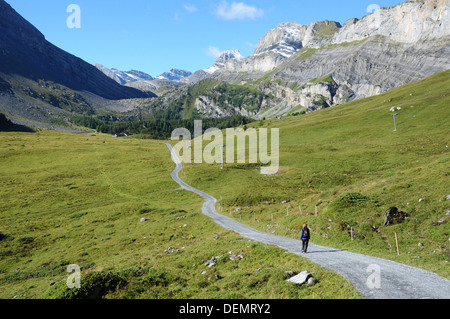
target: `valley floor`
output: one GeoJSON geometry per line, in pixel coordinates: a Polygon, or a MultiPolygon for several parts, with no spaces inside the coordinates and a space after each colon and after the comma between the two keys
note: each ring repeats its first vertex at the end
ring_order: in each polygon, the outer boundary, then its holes
{"type": "Polygon", "coordinates": [[[278,236],[252,229],[231,218],[217,213],[215,206],[217,199],[184,183],[178,176],[183,166],[171,146],[167,144],[177,168],[172,172],[171,176],[181,187],[202,197],[205,201],[202,208],[202,212],[211,218],[222,227],[237,232],[242,236],[261,243],[277,246],[314,262],[324,267],[337,272],[353,284],[365,298],[386,299],[450,299],[450,281],[444,278],[418,268],[408,266],[387,260],[354,253],[345,250],[337,249],[311,244],[307,254],[301,253],[301,240],[278,236]]]}

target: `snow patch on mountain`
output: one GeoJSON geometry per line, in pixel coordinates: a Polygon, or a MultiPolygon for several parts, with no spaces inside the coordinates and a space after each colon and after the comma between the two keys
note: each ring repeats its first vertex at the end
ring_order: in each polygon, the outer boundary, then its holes
{"type": "Polygon", "coordinates": [[[217,71],[225,67],[225,66],[229,61],[234,60],[240,61],[244,59],[239,50],[228,50],[221,53],[221,54],[215,62],[210,68],[202,70],[210,74],[212,74],[217,71]]]}
{"type": "Polygon", "coordinates": [[[184,70],[176,69],[171,69],[169,72],[165,72],[157,77],[155,78],[162,80],[176,81],[177,82],[184,78],[185,78],[191,75],[193,73],[192,72],[184,70]]]}

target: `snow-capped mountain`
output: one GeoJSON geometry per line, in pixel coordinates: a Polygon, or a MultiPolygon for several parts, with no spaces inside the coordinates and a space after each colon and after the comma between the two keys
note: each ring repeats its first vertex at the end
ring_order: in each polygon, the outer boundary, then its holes
{"type": "Polygon", "coordinates": [[[210,68],[203,70],[204,71],[210,74],[211,74],[225,67],[226,63],[232,60],[240,61],[244,59],[239,50],[228,50],[221,53],[221,54],[215,62],[210,68]]]}
{"type": "Polygon", "coordinates": [[[189,71],[177,69],[173,69],[158,76],[154,77],[144,72],[135,70],[127,71],[121,71],[114,68],[110,69],[100,64],[96,64],[95,67],[101,71],[106,75],[114,80],[120,84],[124,85],[128,85],[137,82],[141,83],[152,82],[159,80],[168,81],[178,82],[182,79],[187,77],[193,74],[189,71]]]}
{"type": "Polygon", "coordinates": [[[245,59],[241,54],[239,50],[228,50],[221,53],[221,54],[217,59],[212,66],[206,69],[202,69],[195,72],[189,76],[181,80],[182,83],[194,83],[203,79],[211,77],[215,72],[224,69],[228,63],[237,62],[245,60],[245,59]]]}
{"type": "Polygon", "coordinates": [[[305,27],[300,24],[291,22],[289,23],[283,23],[279,25],[275,28],[269,31],[264,37],[259,40],[256,48],[254,54],[257,55],[262,54],[269,51],[272,51],[285,57],[289,57],[297,51],[303,47],[302,40],[300,35],[305,27]]]}
{"type": "Polygon", "coordinates": [[[192,72],[184,70],[176,69],[171,69],[169,72],[165,72],[157,77],[155,78],[162,80],[176,81],[177,82],[184,78],[185,78],[191,75],[193,73],[192,72]]]}
{"type": "Polygon", "coordinates": [[[329,43],[333,34],[342,27],[338,22],[325,20],[320,22],[315,22],[307,25],[303,25],[293,22],[284,23],[280,24],[275,28],[271,30],[261,39],[259,41],[255,50],[254,55],[259,55],[268,52],[276,53],[284,58],[288,58],[304,47],[321,47],[324,45],[329,43]]]}
{"type": "Polygon", "coordinates": [[[135,70],[127,71],[126,72],[115,69],[114,68],[110,69],[100,64],[95,64],[95,67],[101,71],[106,75],[114,80],[118,83],[124,85],[131,82],[144,81],[149,81],[154,80],[154,78],[146,73],[139,71],[135,70]]]}

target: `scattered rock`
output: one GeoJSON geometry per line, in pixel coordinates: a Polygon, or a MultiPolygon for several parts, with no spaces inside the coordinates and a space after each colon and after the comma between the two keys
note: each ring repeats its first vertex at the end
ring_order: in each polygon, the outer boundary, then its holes
{"type": "Polygon", "coordinates": [[[310,287],[314,286],[318,281],[317,279],[312,276],[308,278],[307,282],[307,286],[310,287]]]}
{"type": "Polygon", "coordinates": [[[443,217],[436,222],[432,222],[432,225],[437,226],[443,224],[447,222],[447,218],[445,217],[443,217]]]}
{"type": "Polygon", "coordinates": [[[209,268],[210,268],[217,265],[217,262],[219,258],[220,260],[220,256],[218,257],[212,257],[211,260],[207,261],[205,265],[206,266],[209,268]]]}
{"type": "MultiPolygon", "coordinates": [[[[294,283],[300,286],[308,282],[310,278],[314,278],[313,277],[307,270],[303,271],[297,275],[287,280],[286,281],[294,283]]],[[[313,283],[315,284],[317,281],[313,283]]]]}
{"type": "Polygon", "coordinates": [[[419,201],[420,202],[424,201],[425,199],[424,198],[420,198],[419,201]]]}
{"type": "Polygon", "coordinates": [[[143,218],[142,218],[141,217],[140,222],[145,222],[149,219],[143,218]]]}
{"type": "Polygon", "coordinates": [[[216,275],[209,277],[208,276],[208,280],[214,279],[219,280],[223,278],[222,276],[216,274],[216,275]]]}
{"type": "Polygon", "coordinates": [[[165,250],[164,251],[165,253],[170,254],[174,252],[178,252],[180,250],[175,248],[175,247],[170,247],[165,250]]]}
{"type": "Polygon", "coordinates": [[[398,211],[398,208],[396,207],[390,207],[385,213],[384,227],[395,223],[399,223],[403,222],[406,217],[408,217],[408,215],[407,213],[402,211],[398,211]]]}
{"type": "Polygon", "coordinates": [[[446,200],[450,200],[450,194],[446,196],[446,200]]]}
{"type": "Polygon", "coordinates": [[[423,243],[418,243],[419,248],[420,247],[423,247],[424,246],[423,243]]]}
{"type": "Polygon", "coordinates": [[[233,254],[229,255],[229,259],[234,261],[243,259],[243,256],[240,254],[236,255],[233,254]]]}

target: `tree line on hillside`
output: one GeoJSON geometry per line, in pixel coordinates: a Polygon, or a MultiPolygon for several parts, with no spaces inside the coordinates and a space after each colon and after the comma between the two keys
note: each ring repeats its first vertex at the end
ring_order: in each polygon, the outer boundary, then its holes
{"type": "MultiPolygon", "coordinates": [[[[194,120],[176,119],[167,120],[167,119],[156,118],[145,120],[128,121],[124,122],[118,121],[109,121],[89,116],[75,116],[71,118],[71,122],[76,125],[96,129],[97,132],[105,133],[115,135],[125,134],[132,135],[138,134],[155,139],[169,139],[173,131],[178,128],[187,128],[193,135],[194,131],[194,120]]],[[[227,129],[226,128],[243,126],[252,122],[252,119],[241,115],[219,118],[208,118],[202,119],[202,126],[203,132],[209,128],[227,129]]]]}

